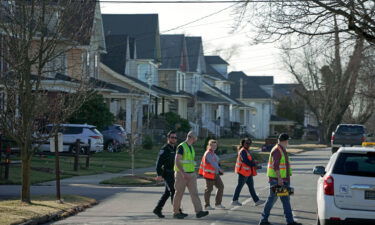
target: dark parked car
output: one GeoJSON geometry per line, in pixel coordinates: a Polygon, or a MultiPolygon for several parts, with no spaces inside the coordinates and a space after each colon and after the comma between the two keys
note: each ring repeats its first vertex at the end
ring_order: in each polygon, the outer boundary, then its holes
{"type": "Polygon", "coordinates": [[[129,145],[127,134],[124,128],[120,125],[115,124],[106,127],[100,132],[102,133],[104,140],[104,148],[109,152],[114,152],[118,151],[123,147],[128,147],[129,145]]]}
{"type": "Polygon", "coordinates": [[[339,124],[336,129],[332,134],[331,139],[331,143],[332,153],[334,153],[342,146],[361,146],[362,142],[366,141],[366,129],[364,125],[354,124],[339,124]]]}

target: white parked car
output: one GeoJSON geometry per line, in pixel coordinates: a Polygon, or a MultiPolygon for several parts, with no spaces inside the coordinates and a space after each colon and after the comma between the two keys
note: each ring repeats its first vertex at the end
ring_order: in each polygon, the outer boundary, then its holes
{"type": "Polygon", "coordinates": [[[322,166],[316,166],[313,173],[322,176],[318,179],[317,188],[317,203],[318,215],[317,224],[325,225],[338,224],[375,224],[375,148],[355,147],[341,147],[338,151],[331,156],[326,168],[322,166]]]}
{"type": "MultiPolygon", "coordinates": [[[[95,126],[91,125],[83,124],[61,124],[61,130],[59,131],[63,133],[63,152],[71,152],[75,151],[75,146],[74,144],[78,138],[81,142],[81,151],[82,151],[90,147],[90,152],[99,152],[103,151],[103,135],[97,130],[95,126]]],[[[48,142],[44,144],[40,145],[39,149],[42,151],[50,151],[50,146],[48,142]]],[[[47,125],[47,131],[51,130],[52,125],[47,125]]]]}

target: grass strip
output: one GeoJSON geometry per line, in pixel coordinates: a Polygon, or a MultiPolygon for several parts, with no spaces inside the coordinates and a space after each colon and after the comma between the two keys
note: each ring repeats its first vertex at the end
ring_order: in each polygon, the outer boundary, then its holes
{"type": "Polygon", "coordinates": [[[73,214],[96,203],[95,199],[74,195],[62,195],[63,203],[58,203],[55,196],[48,195],[44,196],[32,196],[32,204],[25,204],[20,202],[20,200],[6,200],[0,201],[0,224],[5,225],[10,225],[23,223],[28,222],[34,222],[35,224],[44,223],[50,220],[54,220],[65,217],[69,215],[73,214]]]}

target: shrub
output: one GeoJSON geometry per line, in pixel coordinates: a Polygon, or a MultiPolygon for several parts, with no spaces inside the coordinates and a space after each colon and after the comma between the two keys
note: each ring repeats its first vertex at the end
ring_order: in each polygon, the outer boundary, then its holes
{"type": "Polygon", "coordinates": [[[142,145],[143,149],[147,149],[148,150],[152,149],[153,145],[153,141],[151,136],[150,135],[146,135],[143,140],[142,145]]]}

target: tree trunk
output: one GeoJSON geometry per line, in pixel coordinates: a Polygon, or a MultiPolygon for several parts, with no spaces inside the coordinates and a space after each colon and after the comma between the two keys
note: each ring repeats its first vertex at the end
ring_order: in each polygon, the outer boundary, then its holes
{"type": "Polygon", "coordinates": [[[23,146],[21,148],[22,168],[22,183],[21,200],[22,202],[30,204],[31,203],[30,186],[30,162],[30,158],[29,156],[27,147],[23,146]]]}

